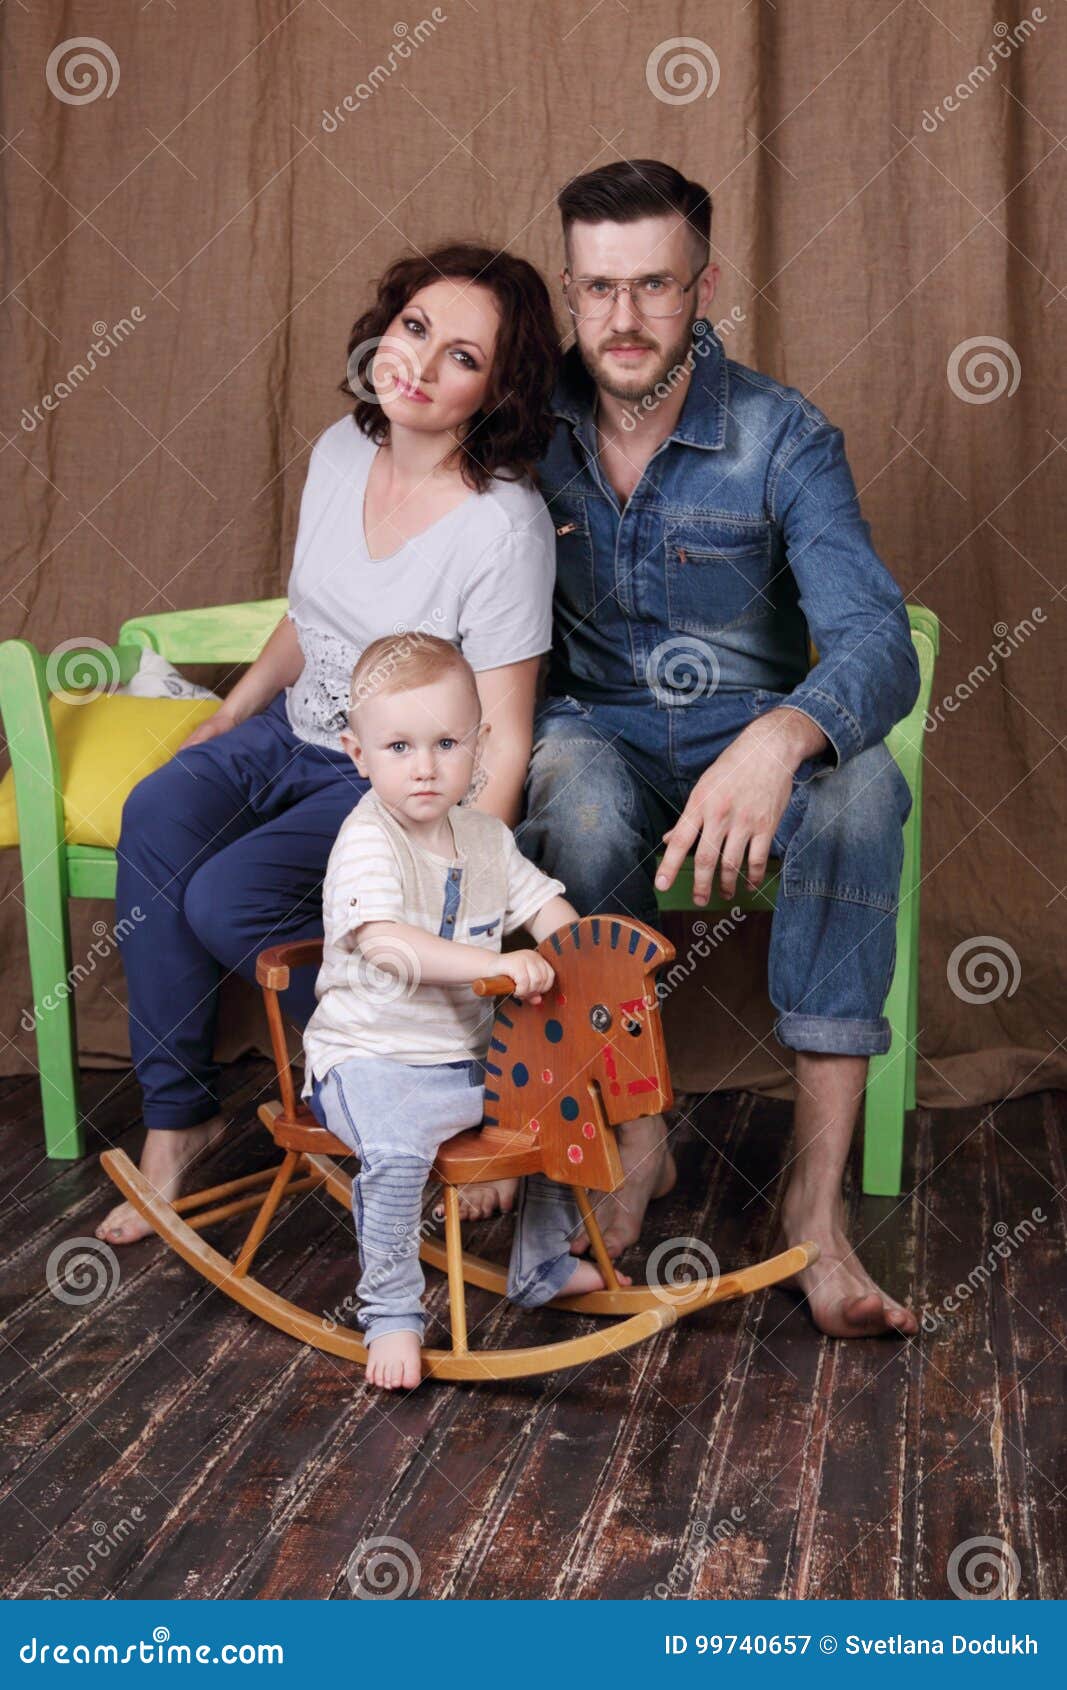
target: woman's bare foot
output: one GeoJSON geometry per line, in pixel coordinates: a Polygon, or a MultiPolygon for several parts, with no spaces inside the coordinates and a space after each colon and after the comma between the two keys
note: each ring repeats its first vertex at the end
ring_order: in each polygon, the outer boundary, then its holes
{"type": "MultiPolygon", "coordinates": [[[[508,1213],[513,1209],[518,1185],[518,1179],[503,1179],[496,1181],[473,1183],[457,1187],[460,1217],[463,1221],[487,1219],[497,1212],[508,1213]]],[[[435,1206],[433,1213],[436,1219],[441,1220],[444,1216],[444,1205],[440,1203],[435,1206]]]]}
{"type": "MultiPolygon", "coordinates": [[[[147,1129],[139,1165],[140,1171],[162,1198],[169,1202],[179,1195],[184,1172],[203,1150],[225,1130],[228,1123],[220,1113],[209,1120],[190,1128],[173,1130],[147,1129]]],[[[110,1244],[130,1244],[152,1234],[153,1228],[130,1202],[124,1202],[111,1209],[95,1230],[95,1236],[110,1244]]]]}
{"type": "MultiPolygon", "coordinates": [[[[577,1262],[573,1272],[558,1296],[572,1296],[605,1289],[605,1281],[594,1261],[584,1259],[577,1262]]],[[[620,1285],[628,1286],[632,1285],[632,1279],[619,1271],[616,1276],[620,1285]]]]}
{"type": "Polygon", "coordinates": [[[422,1376],[420,1339],[413,1331],[397,1331],[383,1335],[368,1344],[368,1358],[366,1366],[366,1379],[368,1383],[388,1390],[412,1389],[420,1383],[422,1376]]]}
{"type": "Polygon", "coordinates": [[[851,1248],[845,1232],[843,1206],[838,1202],[832,1215],[827,1215],[824,1207],[810,1207],[789,1192],[784,1199],[778,1248],[784,1249],[809,1240],[819,1245],[820,1257],[814,1264],[783,1284],[795,1287],[806,1297],[813,1322],[824,1334],[840,1337],[883,1336],[894,1332],[909,1337],[918,1331],[917,1316],[879,1288],[863,1268],[851,1248]]]}

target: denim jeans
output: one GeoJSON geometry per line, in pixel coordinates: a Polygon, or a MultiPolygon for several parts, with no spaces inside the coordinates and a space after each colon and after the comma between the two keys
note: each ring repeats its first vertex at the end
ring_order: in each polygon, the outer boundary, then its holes
{"type": "MultiPolygon", "coordinates": [[[[484,1096],[483,1065],[473,1061],[420,1066],[379,1058],[353,1057],[335,1065],[323,1079],[315,1079],[309,1105],[320,1122],[360,1158],[360,1170],[353,1181],[352,1200],[361,1271],[357,1289],[360,1322],[368,1343],[389,1332],[414,1331],[421,1341],[426,1324],[423,1311],[424,1277],[419,1258],[422,1197],[439,1147],[456,1133],[481,1126],[484,1096]]],[[[537,1175],[523,1182],[508,1279],[508,1298],[527,1307],[537,1306],[557,1294],[576,1267],[568,1245],[579,1216],[568,1191],[537,1175]]]]}
{"type": "MultiPolygon", "coordinates": [[[[781,1043],[796,1050],[853,1055],[885,1053],[892,1031],[882,1012],[895,965],[896,915],[903,855],[903,824],[911,810],[911,791],[884,742],[878,742],[834,769],[807,758],[794,775],[791,795],[773,838],[773,854],[782,859],[781,885],[771,927],[769,994],[777,1013],[774,1031],[781,1043]]],[[[580,916],[621,910],[656,927],[659,919],[653,879],[662,833],[675,822],[696,779],[749,722],[783,701],[783,694],[756,691],[719,694],[674,708],[638,701],[623,705],[582,703],[569,696],[549,698],[538,712],[526,789],[526,818],[515,832],[521,847],[543,870],[561,878],[580,916]]]]}
{"type": "Polygon", "coordinates": [[[351,1188],[361,1272],[356,1291],[360,1301],[359,1320],[368,1342],[393,1331],[414,1331],[422,1340],[425,1324],[422,1302],[425,1281],[419,1258],[422,1198],[438,1148],[452,1135],[481,1126],[484,1096],[482,1064],[468,1061],[423,1066],[357,1055],[334,1065],[323,1080],[315,1078],[310,1106],[322,1123],[360,1158],[360,1168],[351,1188]]]}

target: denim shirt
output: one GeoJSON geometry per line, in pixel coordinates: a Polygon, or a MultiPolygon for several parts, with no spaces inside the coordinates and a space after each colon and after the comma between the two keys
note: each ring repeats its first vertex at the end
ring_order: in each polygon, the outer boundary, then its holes
{"type": "MultiPolygon", "coordinates": [[[[589,701],[671,708],[672,664],[658,665],[655,686],[647,678],[660,653],[695,648],[717,693],[750,692],[800,710],[821,727],[830,745],[817,765],[827,772],[880,740],[914,705],[921,681],[902,594],[873,547],[844,451],[843,433],[797,391],[728,358],[711,324],[700,318],[694,326],[690,387],[673,432],[656,451],[623,507],[599,465],[593,411],[596,390],[574,347],[567,353],[553,404],[558,424],[540,468],[541,486],[556,525],[555,643],[547,691],[589,701]],[[819,656],[810,668],[809,637],[819,656]]],[[[692,687],[691,671],[678,685],[692,687]]]]}

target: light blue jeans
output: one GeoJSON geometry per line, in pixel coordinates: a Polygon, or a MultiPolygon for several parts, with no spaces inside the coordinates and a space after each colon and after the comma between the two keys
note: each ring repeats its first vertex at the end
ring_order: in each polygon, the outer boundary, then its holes
{"type": "MultiPolygon", "coordinates": [[[[794,774],[792,791],[774,836],[773,855],[782,859],[781,891],[771,919],[768,991],[777,1013],[774,1030],[780,1043],[799,1051],[871,1056],[888,1051],[892,1032],[883,1008],[895,967],[897,909],[904,848],[903,827],[913,804],[908,784],[883,740],[834,767],[807,757],[794,774]]],[[[674,824],[700,774],[756,717],[785,702],[787,694],[761,692],[718,695],[678,708],[657,708],[654,699],[618,707],[559,697],[546,699],[537,716],[527,787],[526,818],[515,833],[520,847],[540,868],[562,880],[580,916],[623,911],[655,927],[659,918],[653,878],[663,831],[674,824]]]]}
{"type": "MultiPolygon", "coordinates": [[[[484,1091],[482,1064],[473,1061],[421,1066],[380,1058],[352,1057],[334,1066],[323,1080],[315,1079],[309,1105],[319,1121],[358,1156],[361,1166],[351,1188],[361,1272],[356,1291],[360,1302],[359,1320],[368,1343],[390,1332],[413,1331],[422,1340],[426,1324],[422,1305],[425,1283],[419,1256],[423,1193],[439,1147],[453,1135],[482,1125],[484,1091]]],[[[508,1279],[508,1297],[523,1306],[535,1307],[557,1295],[576,1266],[568,1244],[580,1220],[569,1192],[537,1175],[522,1184],[508,1279]]]]}

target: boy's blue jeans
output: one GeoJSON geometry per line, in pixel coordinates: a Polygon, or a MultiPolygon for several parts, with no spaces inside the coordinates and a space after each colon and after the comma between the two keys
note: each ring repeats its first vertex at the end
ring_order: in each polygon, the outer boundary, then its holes
{"type": "MultiPolygon", "coordinates": [[[[908,786],[885,742],[879,742],[833,769],[812,757],[801,763],[773,841],[773,855],[782,859],[781,885],[771,927],[768,994],[778,1013],[774,1031],[781,1043],[796,1050],[851,1055],[878,1055],[888,1050],[892,1032],[883,1011],[895,963],[897,905],[903,857],[903,826],[913,804],[908,786]]],[[[657,903],[653,880],[662,833],[675,822],[699,776],[754,718],[789,699],[785,692],[717,692],[686,705],[659,706],[650,698],[616,705],[550,697],[538,712],[527,784],[526,818],[516,833],[521,847],[543,870],[560,878],[581,916],[620,910],[657,927],[657,903]]]]}
{"type": "MultiPolygon", "coordinates": [[[[368,1343],[390,1332],[413,1331],[422,1341],[424,1279],[419,1254],[423,1194],[438,1148],[451,1136],[481,1125],[484,1095],[483,1065],[473,1060],[423,1066],[358,1055],[334,1065],[324,1079],[315,1078],[309,1105],[321,1123],[359,1157],[360,1167],[351,1190],[361,1271],[357,1292],[360,1303],[359,1319],[368,1343]]],[[[523,1182],[509,1271],[509,1300],[533,1308],[557,1295],[576,1267],[568,1245],[579,1217],[566,1188],[552,1188],[542,1175],[523,1182]],[[559,1196],[542,1200],[550,1189],[559,1196]]]]}

